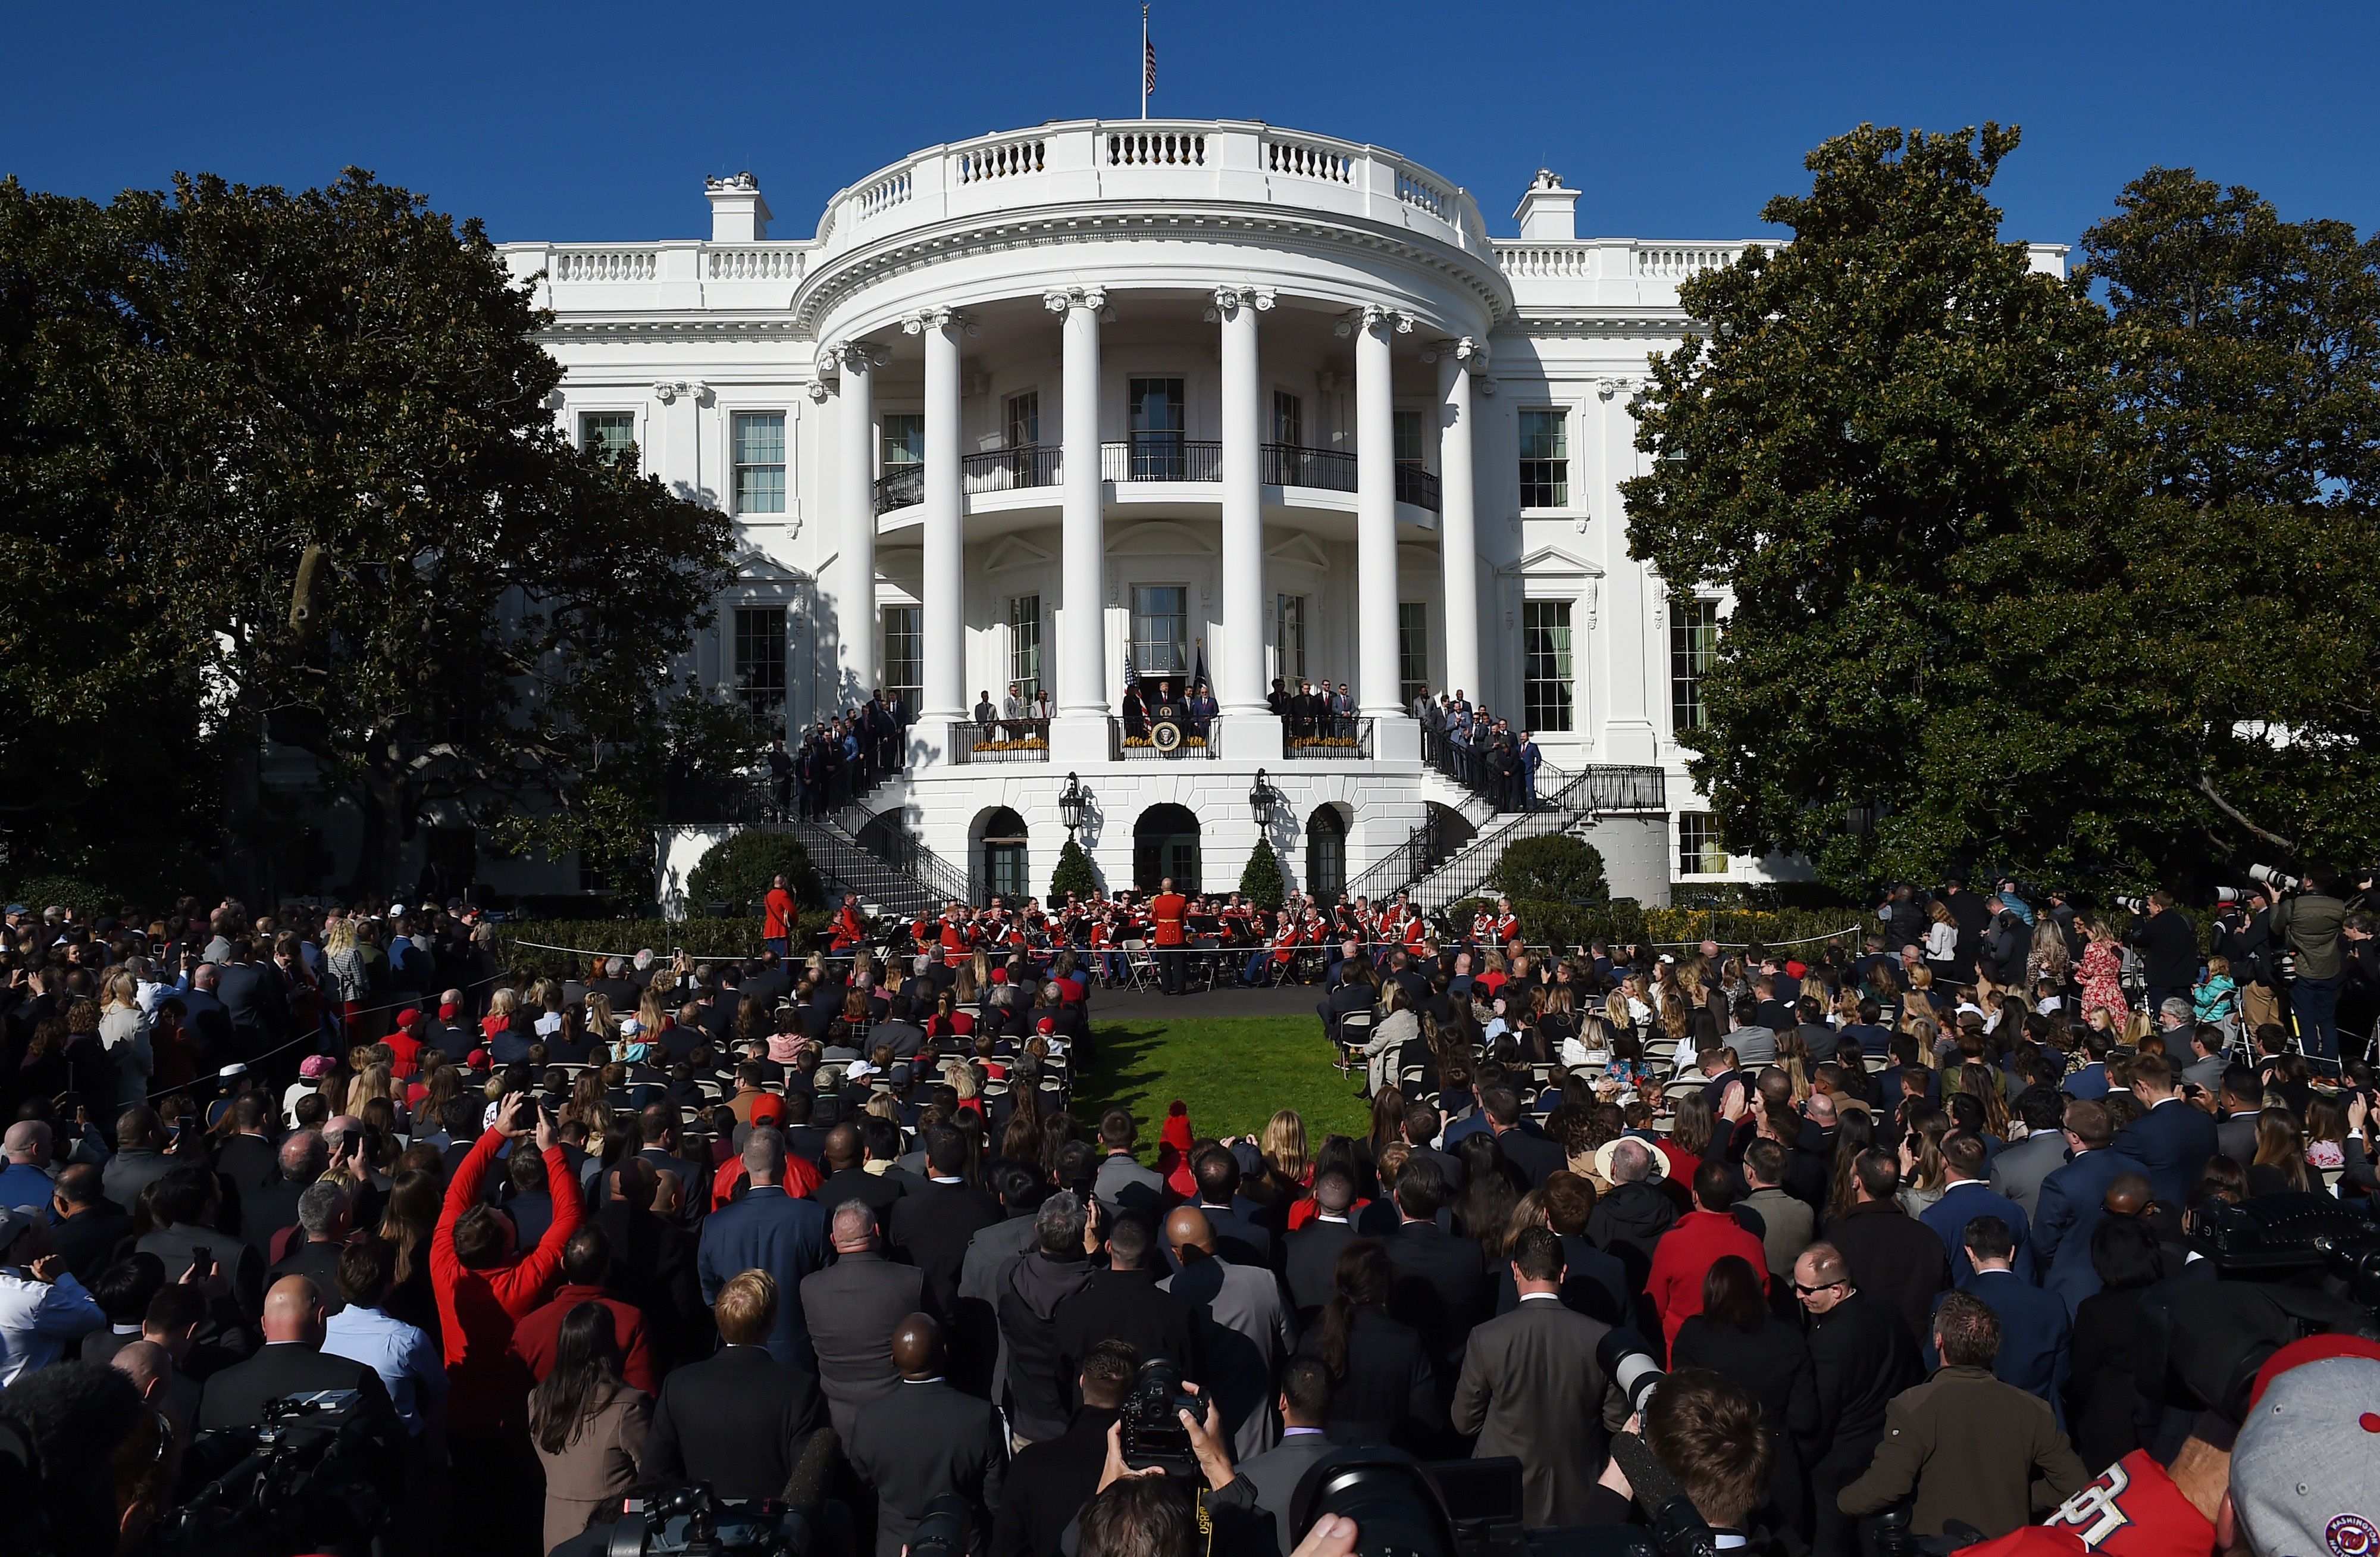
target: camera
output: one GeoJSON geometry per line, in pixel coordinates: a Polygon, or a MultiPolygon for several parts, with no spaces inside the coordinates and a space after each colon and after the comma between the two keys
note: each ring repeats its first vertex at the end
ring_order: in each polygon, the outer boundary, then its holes
{"type": "Polygon", "coordinates": [[[223,1552],[315,1551],[369,1545],[386,1520],[392,1490],[382,1479],[397,1461],[395,1418],[368,1409],[359,1390],[306,1392],[269,1401],[261,1424],[209,1430],[193,1441],[187,1464],[193,1474],[209,1478],[195,1497],[161,1516],[152,1539],[159,1550],[223,1552]]]}
{"type": "Polygon", "coordinates": [[[2114,900],[2118,906],[2135,915],[2146,914],[2148,905],[2145,898],[2141,897],[2119,895],[2114,900]]]}
{"type": "Polygon", "coordinates": [[[717,1501],[709,1483],[694,1483],[656,1497],[627,1500],[611,1528],[605,1557],[644,1557],[649,1554],[746,1552],[755,1557],[796,1557],[808,1547],[808,1525],[775,1500],[717,1501]]]}
{"type": "Polygon", "coordinates": [[[953,1493],[942,1493],[929,1502],[906,1547],[910,1557],[965,1557],[970,1549],[973,1523],[971,1511],[964,1499],[953,1493]]]}
{"type": "Polygon", "coordinates": [[[1143,1362],[1133,1388],[1121,1406],[1122,1446],[1126,1465],[1133,1469],[1159,1468],[1168,1475],[1196,1480],[1201,1476],[1188,1431],[1180,1423],[1176,1412],[1186,1411],[1201,1424],[1208,1420],[1206,1399],[1184,1389],[1181,1367],[1171,1359],[1160,1356],[1143,1362]]]}
{"type": "Polygon", "coordinates": [[[2239,887],[2227,885],[2215,888],[2213,894],[2216,904],[2222,906],[2233,906],[2241,902],[2246,894],[2246,889],[2239,887]]]}
{"type": "Polygon", "coordinates": [[[1666,1374],[1644,1338],[1625,1326],[1610,1329],[1597,1344],[1597,1364],[1627,1400],[1632,1412],[1641,1415],[1666,1374]]]}
{"type": "Polygon", "coordinates": [[[2283,893],[2298,891],[2302,885],[2302,879],[2283,873],[2274,867],[2262,864],[2252,864],[2247,872],[2251,881],[2273,887],[2283,893]]]}

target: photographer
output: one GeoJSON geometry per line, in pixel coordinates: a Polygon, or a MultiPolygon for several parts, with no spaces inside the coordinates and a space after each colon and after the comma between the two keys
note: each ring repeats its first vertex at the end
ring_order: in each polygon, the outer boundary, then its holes
{"type": "MultiPolygon", "coordinates": [[[[1645,1442],[1713,1533],[1715,1545],[1722,1549],[1748,1545],[1750,1515],[1767,1495],[1776,1445],[1757,1399],[1742,1386],[1712,1370],[1689,1368],[1670,1374],[1658,1384],[1642,1413],[1641,1432],[1645,1442]]],[[[1627,1522],[1636,1494],[1616,1456],[1588,1496],[1588,1521],[1605,1525],[1627,1522]]]]}
{"type": "Polygon", "coordinates": [[[2276,901],[2268,916],[2272,936],[2289,948],[2295,960],[2295,977],[2286,991],[2306,1053],[2335,1070],[2339,1055],[2336,1016],[2346,964],[2342,935],[2347,915],[2346,904],[2337,894],[2341,882],[2335,867],[2318,862],[2307,867],[2303,885],[2276,901]]]}
{"type": "Polygon", "coordinates": [[[2132,927],[2126,940],[2142,956],[2145,988],[2144,1009],[2157,1011],[2168,998],[2189,1001],[2198,978],[2199,954],[2195,929],[2186,914],[2180,912],[2171,893],[2160,890],[2150,894],[2145,902],[2145,913],[2132,927]]]}

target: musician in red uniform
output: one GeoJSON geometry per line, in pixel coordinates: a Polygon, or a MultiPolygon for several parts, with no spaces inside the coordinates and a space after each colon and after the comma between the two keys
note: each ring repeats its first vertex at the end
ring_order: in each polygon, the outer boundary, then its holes
{"type": "Polygon", "coordinates": [[[866,931],[856,894],[846,894],[841,907],[831,927],[831,955],[845,955],[865,943],[866,931]]]}
{"type": "Polygon", "coordinates": [[[1175,891],[1172,877],[1162,879],[1160,892],[1148,902],[1152,936],[1163,993],[1179,996],[1186,991],[1186,922],[1188,905],[1186,897],[1175,891]]]}
{"type": "Polygon", "coordinates": [[[1521,923],[1513,910],[1513,906],[1510,896],[1499,896],[1493,924],[1493,939],[1486,944],[1500,947],[1507,947],[1518,942],[1521,936],[1521,923]]]}
{"type": "Polygon", "coordinates": [[[1293,961],[1302,935],[1297,921],[1289,910],[1284,909],[1278,915],[1277,927],[1268,945],[1250,954],[1239,981],[1245,986],[1265,983],[1275,967],[1284,967],[1293,961]]]}
{"type": "Polygon", "coordinates": [[[971,961],[975,943],[974,928],[968,921],[960,905],[953,902],[946,906],[939,936],[945,966],[953,969],[965,966],[971,961]]]}
{"type": "Polygon", "coordinates": [[[771,887],[764,897],[764,946],[783,960],[789,955],[790,940],[797,917],[797,907],[783,874],[773,877],[771,887]]]}

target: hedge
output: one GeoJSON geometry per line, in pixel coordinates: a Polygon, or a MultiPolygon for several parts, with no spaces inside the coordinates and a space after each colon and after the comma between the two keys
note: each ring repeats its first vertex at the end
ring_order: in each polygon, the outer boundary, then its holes
{"type": "Polygon", "coordinates": [[[1878,925],[1872,914],[1846,908],[1718,909],[1672,907],[1645,910],[1645,929],[1653,943],[1695,944],[1707,938],[1730,947],[1755,942],[1773,947],[1799,942],[1821,947],[1826,940],[1840,934],[1855,953],[1865,932],[1878,925]]]}
{"type": "MultiPolygon", "coordinates": [[[[1552,945],[1564,952],[1574,946],[1597,943],[1634,942],[1644,937],[1645,914],[1632,899],[1621,898],[1593,906],[1530,899],[1514,899],[1512,910],[1521,922],[1523,942],[1531,945],[1552,945]]],[[[1475,898],[1453,903],[1446,912],[1447,923],[1456,936],[1466,937],[1476,913],[1494,910],[1494,900],[1475,898]]]]}
{"type": "MultiPolygon", "coordinates": [[[[543,919],[506,921],[496,927],[505,960],[515,966],[558,964],[571,955],[543,948],[565,947],[583,955],[630,955],[648,947],[665,959],[681,947],[698,958],[755,955],[761,950],[760,923],[756,915],[667,921],[656,918],[615,919],[543,919]]],[[[796,955],[806,955],[832,920],[828,913],[820,911],[801,913],[792,945],[796,955]]]]}

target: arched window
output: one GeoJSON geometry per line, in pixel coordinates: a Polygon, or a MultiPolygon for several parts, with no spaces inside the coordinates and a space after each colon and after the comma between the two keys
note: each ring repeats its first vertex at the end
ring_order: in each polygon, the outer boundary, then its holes
{"type": "Polygon", "coordinates": [[[1198,820],[1193,812],[1178,804],[1160,804],[1144,810],[1135,826],[1135,886],[1143,893],[1156,891],[1164,878],[1172,877],[1177,890],[1189,894],[1200,894],[1198,820]]]}
{"type": "Polygon", "coordinates": [[[1346,884],[1346,824],[1336,806],[1326,804],[1317,809],[1307,822],[1305,875],[1305,889],[1325,904],[1329,904],[1346,884]]]}
{"type": "Polygon", "coordinates": [[[978,898],[987,904],[991,896],[1002,897],[1011,907],[1030,894],[1027,825],[1014,810],[1002,807],[989,814],[983,824],[980,869],[977,882],[978,898]]]}

